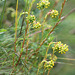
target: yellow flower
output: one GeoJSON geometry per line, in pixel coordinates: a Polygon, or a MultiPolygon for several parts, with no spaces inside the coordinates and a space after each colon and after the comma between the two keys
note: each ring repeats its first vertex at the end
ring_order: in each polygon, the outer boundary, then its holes
{"type": "Polygon", "coordinates": [[[41,24],[38,22],[34,21],[33,26],[33,28],[37,28],[41,27],[41,24]]]}
{"type": "Polygon", "coordinates": [[[59,51],[57,52],[63,54],[64,52],[64,54],[69,50],[67,45],[65,44],[60,43],[62,42],[58,42],[53,45],[55,46],[51,48],[55,51],[53,52],[55,52],[59,51]]]}
{"type": "Polygon", "coordinates": [[[33,23],[35,20],[35,16],[34,15],[30,15],[25,18],[30,22],[28,23],[33,23]]]}
{"type": "Polygon", "coordinates": [[[47,0],[42,0],[38,3],[37,4],[37,8],[40,9],[48,8],[50,4],[51,3],[47,0]]]}
{"type": "Polygon", "coordinates": [[[50,69],[53,68],[54,64],[54,61],[52,59],[51,61],[47,61],[44,66],[46,69],[50,69]]]}
{"type": "Polygon", "coordinates": [[[53,18],[57,18],[55,17],[59,15],[57,14],[59,14],[57,10],[52,10],[50,16],[53,18]]]}

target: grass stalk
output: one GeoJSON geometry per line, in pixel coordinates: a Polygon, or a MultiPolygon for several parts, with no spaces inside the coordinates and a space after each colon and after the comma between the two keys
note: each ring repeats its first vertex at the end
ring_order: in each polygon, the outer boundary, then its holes
{"type": "Polygon", "coordinates": [[[1,29],[2,25],[3,19],[5,9],[6,1],[6,0],[4,2],[4,4],[3,9],[1,15],[0,27],[1,29]]]}
{"type": "MultiPolygon", "coordinates": [[[[17,0],[16,7],[16,12],[15,23],[15,38],[14,47],[14,51],[16,54],[16,47],[17,35],[17,20],[18,8],[18,0],[17,0]]],[[[13,69],[14,67],[15,56],[14,54],[13,61],[13,69]]]]}
{"type": "Polygon", "coordinates": [[[16,8],[16,12],[15,23],[15,39],[14,46],[15,44],[14,50],[16,54],[16,47],[17,35],[17,23],[18,25],[17,20],[18,8],[18,0],[17,1],[16,8]]]}

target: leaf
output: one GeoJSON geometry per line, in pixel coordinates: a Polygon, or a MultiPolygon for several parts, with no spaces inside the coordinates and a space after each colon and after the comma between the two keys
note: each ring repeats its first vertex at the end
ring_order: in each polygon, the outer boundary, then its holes
{"type": "Polygon", "coordinates": [[[5,29],[0,29],[0,34],[2,34],[8,30],[5,29]]]}

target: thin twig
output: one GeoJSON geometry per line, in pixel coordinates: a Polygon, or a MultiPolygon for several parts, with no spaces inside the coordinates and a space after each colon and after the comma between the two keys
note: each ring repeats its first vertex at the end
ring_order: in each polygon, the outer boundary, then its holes
{"type": "MultiPolygon", "coordinates": [[[[21,35],[24,22],[25,14],[23,17],[21,28],[20,30],[19,37],[21,35]]],[[[25,8],[25,11],[27,11],[27,8],[28,0],[27,1],[25,8]]]]}
{"type": "Polygon", "coordinates": [[[62,2],[62,7],[60,13],[59,18],[60,20],[63,10],[66,0],[64,0],[63,4],[62,2]]]}
{"type": "MultiPolygon", "coordinates": [[[[27,38],[26,47],[27,45],[26,49],[25,60],[26,64],[27,62],[27,55],[28,51],[29,39],[28,40],[27,38]]],[[[30,27],[29,25],[28,32],[29,32],[30,27]]],[[[28,36],[26,37],[28,38],[28,36]]],[[[29,33],[28,34],[29,36],[29,33]]]]}

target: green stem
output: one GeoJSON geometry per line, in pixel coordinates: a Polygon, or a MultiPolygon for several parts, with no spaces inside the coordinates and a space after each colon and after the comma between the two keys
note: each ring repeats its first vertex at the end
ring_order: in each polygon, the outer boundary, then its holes
{"type": "Polygon", "coordinates": [[[2,25],[3,17],[5,8],[6,2],[6,0],[4,2],[4,4],[3,9],[1,15],[0,27],[1,29],[2,25]]]}
{"type": "MultiPolygon", "coordinates": [[[[18,61],[15,66],[16,68],[17,66],[18,65],[21,58],[23,52],[24,44],[25,43],[28,30],[29,25],[29,21],[27,21],[27,26],[26,27],[25,34],[22,45],[22,49],[20,50],[22,50],[19,57],[18,61]]],[[[30,12],[33,4],[35,0],[32,0],[32,2],[30,6],[28,7],[30,7],[28,13],[28,17],[30,14],[30,12]]]]}

